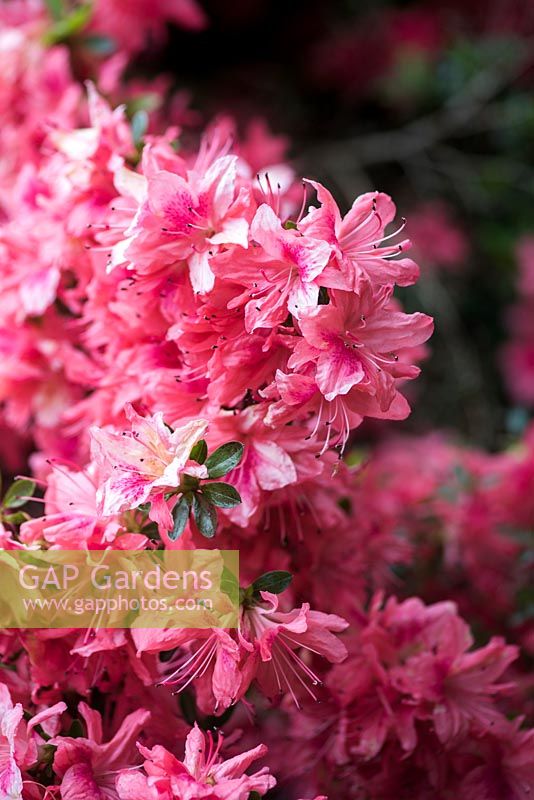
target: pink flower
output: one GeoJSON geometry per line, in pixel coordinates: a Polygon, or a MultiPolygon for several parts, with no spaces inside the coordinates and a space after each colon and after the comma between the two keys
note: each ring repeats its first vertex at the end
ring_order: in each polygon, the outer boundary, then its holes
{"type": "Polygon", "coordinates": [[[223,245],[238,244],[247,248],[249,223],[253,207],[249,190],[244,187],[237,192],[236,156],[223,155],[208,162],[209,152],[200,153],[194,169],[181,175],[162,169],[148,176],[144,193],[145,199],[126,233],[127,238],[116,246],[113,265],[130,262],[141,272],[151,271],[166,264],[172,264],[181,259],[187,259],[192,286],[196,293],[205,293],[213,288],[214,278],[210,265],[211,259],[223,245]]]}
{"type": "Polygon", "coordinates": [[[13,705],[8,689],[4,684],[0,684],[0,792],[7,800],[21,797],[22,787],[22,776],[15,757],[15,740],[18,728],[22,721],[23,711],[20,703],[13,705]]]}
{"type": "Polygon", "coordinates": [[[320,284],[319,278],[329,260],[331,249],[328,243],[305,236],[295,230],[285,230],[271,206],[262,203],[253,219],[250,232],[252,239],[261,247],[248,253],[230,252],[215,262],[214,270],[221,276],[230,272],[234,281],[247,287],[248,291],[231,302],[228,307],[233,308],[245,302],[245,325],[248,332],[252,332],[258,328],[272,327],[283,322],[289,313],[298,318],[304,309],[316,306],[318,299],[320,284]]]}
{"type": "Polygon", "coordinates": [[[47,483],[45,498],[45,515],[34,518],[22,524],[20,532],[21,540],[27,544],[34,544],[43,539],[53,546],[65,549],[96,548],[108,545],[113,542],[121,526],[116,518],[101,515],[97,507],[97,495],[98,483],[94,468],[89,468],[85,471],[71,469],[56,462],[52,462],[53,467],[47,483]]]}
{"type": "Polygon", "coordinates": [[[116,784],[119,771],[135,765],[138,758],[134,742],[150,716],[150,711],[139,709],[126,717],[112,739],[106,743],[102,742],[102,721],[99,713],[82,702],[78,706],[87,728],[87,737],[74,738],[67,736],[58,736],[51,740],[56,747],[53,766],[55,772],[61,780],[61,796],[67,800],[85,800],[89,797],[101,800],[116,800],[119,796],[116,784]]]}
{"type": "Polygon", "coordinates": [[[222,743],[221,736],[216,747],[210,734],[204,735],[195,723],[186,740],[184,761],[180,761],[160,745],[150,749],[139,746],[140,753],[145,757],[144,774],[127,771],[122,771],[117,780],[118,797],[122,800],[201,800],[248,800],[250,793],[255,792],[262,796],[277,783],[265,767],[250,776],[244,773],[254,761],[264,756],[267,750],[263,744],[223,762],[219,754],[222,743]]]}
{"type": "Polygon", "coordinates": [[[27,724],[23,718],[23,709],[20,703],[13,704],[8,687],[4,683],[0,683],[0,796],[6,800],[19,800],[22,796],[23,783],[21,771],[30,767],[37,761],[38,755],[37,745],[42,743],[42,738],[34,732],[35,727],[57,715],[61,714],[66,708],[66,704],[62,702],[56,704],[37,714],[27,724]]]}
{"type": "Polygon", "coordinates": [[[486,743],[487,756],[484,763],[477,765],[461,778],[460,790],[465,797],[482,798],[489,800],[500,800],[504,797],[509,797],[513,800],[530,800],[534,783],[534,730],[520,730],[520,720],[512,723],[505,723],[495,736],[486,743]]]}
{"type": "Polygon", "coordinates": [[[182,473],[203,477],[208,476],[205,468],[189,461],[189,454],[194,444],[201,439],[208,425],[204,419],[192,422],[171,432],[166,426],[160,412],[150,417],[142,417],[136,413],[131,405],[127,405],[125,410],[132,429],[121,434],[98,428],[91,429],[93,454],[104,475],[109,475],[97,493],[99,507],[104,515],[111,515],[127,509],[133,509],[151,499],[153,518],[170,528],[172,524],[164,496],[165,492],[179,487],[182,473]]]}
{"type": "Polygon", "coordinates": [[[438,203],[428,203],[410,212],[410,231],[413,244],[419,259],[430,267],[434,266],[443,267],[453,270],[461,270],[469,253],[469,245],[465,234],[452,218],[449,209],[445,205],[438,203]]]}
{"type": "Polygon", "coordinates": [[[192,30],[202,29],[208,23],[201,6],[194,0],[157,0],[153,3],[142,0],[97,0],[90,28],[101,35],[108,36],[123,50],[134,53],[144,47],[151,38],[160,41],[165,38],[165,24],[170,21],[181,27],[192,30]]]}
{"type": "Polygon", "coordinates": [[[176,692],[180,692],[194,685],[196,700],[199,708],[206,714],[219,714],[240,700],[248,689],[254,676],[255,665],[248,649],[244,648],[241,641],[237,640],[232,631],[226,631],[221,629],[193,630],[137,630],[132,632],[138,656],[144,653],[158,653],[178,648],[173,658],[161,665],[161,684],[176,687],[176,692]]]}
{"type": "Polygon", "coordinates": [[[381,609],[379,596],[374,600],[367,623],[356,637],[352,656],[329,674],[328,682],[332,692],[342,706],[342,722],[348,750],[363,759],[375,758],[389,738],[396,737],[404,751],[412,753],[418,742],[419,721],[431,721],[438,741],[449,745],[468,736],[479,736],[489,732],[504,719],[502,713],[495,704],[494,697],[510,688],[505,684],[498,684],[497,680],[517,656],[516,648],[504,645],[502,640],[494,639],[485,647],[471,652],[472,640],[467,624],[457,615],[454,603],[446,602],[426,606],[416,597],[400,603],[392,596],[381,609]]]}
{"type": "Polygon", "coordinates": [[[306,217],[300,221],[299,228],[304,234],[329,243],[332,247],[338,263],[338,270],[329,269],[323,280],[323,285],[332,288],[340,288],[357,291],[361,278],[366,277],[377,285],[397,283],[402,286],[409,286],[417,280],[419,272],[417,265],[409,258],[395,258],[412,245],[408,239],[397,244],[381,246],[382,242],[394,235],[385,236],[385,228],[395,218],[396,207],[389,196],[378,192],[364,194],[356,199],[347,215],[343,219],[333,197],[325,187],[314,181],[308,181],[316,190],[321,206],[317,208],[311,207],[306,217]]]}
{"type": "Polygon", "coordinates": [[[433,326],[432,319],[423,314],[408,315],[388,308],[392,290],[388,286],[374,292],[369,282],[361,286],[357,304],[344,293],[336,293],[331,303],[306,311],[299,322],[305,339],[298,343],[294,354],[289,361],[289,366],[297,367],[309,360],[316,360],[315,379],[320,390],[328,402],[341,394],[347,394],[354,386],[367,394],[376,396],[382,410],[387,410],[393,400],[395,392],[394,378],[414,378],[418,373],[418,369],[400,362],[397,355],[399,349],[419,345],[430,336],[433,326]]]}
{"type": "Polygon", "coordinates": [[[227,512],[228,518],[244,528],[257,512],[267,492],[272,492],[314,476],[321,472],[323,466],[315,459],[312,445],[302,443],[302,431],[297,428],[273,430],[266,425],[263,416],[266,409],[259,405],[245,410],[239,415],[221,415],[211,427],[209,441],[217,445],[230,440],[241,441],[245,446],[243,458],[238,467],[230,472],[226,478],[239,492],[242,502],[237,506],[227,512]]]}
{"type": "Polygon", "coordinates": [[[247,604],[243,610],[241,631],[243,638],[253,646],[257,661],[256,679],[262,691],[271,699],[288,692],[299,707],[298,695],[304,690],[311,699],[317,699],[312,687],[322,682],[308,664],[306,658],[308,654],[320,655],[332,663],[340,663],[347,657],[346,646],[335,635],[345,630],[349,623],[337,615],[313,611],[307,603],[289,612],[278,611],[279,597],[269,592],[261,592],[262,603],[247,604]],[[304,656],[300,656],[298,651],[304,651],[304,656]]]}

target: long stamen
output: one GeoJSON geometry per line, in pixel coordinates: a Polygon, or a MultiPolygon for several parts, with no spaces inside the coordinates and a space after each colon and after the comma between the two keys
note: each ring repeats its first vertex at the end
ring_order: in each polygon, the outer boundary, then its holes
{"type": "Polygon", "coordinates": [[[380,223],[382,221],[380,216],[376,210],[376,202],[377,201],[373,200],[371,211],[369,213],[352,231],[340,240],[340,245],[344,247],[350,244],[357,234],[366,226],[370,223],[373,218],[377,218],[380,223]]]}
{"type": "Polygon", "coordinates": [[[321,395],[321,400],[316,422],[312,433],[305,437],[307,440],[312,439],[316,435],[318,430],[321,423],[324,404],[324,400],[321,395]]]}
{"type": "Polygon", "coordinates": [[[182,662],[172,674],[166,677],[162,684],[169,684],[174,678],[177,674],[183,670],[202,653],[202,651],[209,647],[212,637],[208,637],[198,649],[194,651],[190,657],[186,661],[182,662]]]}
{"type": "Polygon", "coordinates": [[[406,218],[403,217],[401,224],[397,230],[384,237],[373,242],[369,242],[367,246],[377,246],[390,239],[398,235],[405,227],[407,223],[406,218]]]}
{"type": "MultiPolygon", "coordinates": [[[[315,702],[318,698],[313,691],[299,673],[295,665],[295,661],[299,668],[303,662],[298,657],[293,650],[286,645],[284,645],[290,655],[290,658],[283,649],[278,649],[278,655],[298,681],[315,702]]],[[[300,707],[288,675],[284,673],[286,683],[290,689],[291,696],[298,707],[300,707]]],[[[273,650],[277,647],[274,644],[273,650]]]]}
{"type": "Polygon", "coordinates": [[[301,206],[296,222],[298,226],[304,214],[305,206],[307,198],[307,186],[305,182],[302,183],[303,189],[303,197],[301,206]]]}

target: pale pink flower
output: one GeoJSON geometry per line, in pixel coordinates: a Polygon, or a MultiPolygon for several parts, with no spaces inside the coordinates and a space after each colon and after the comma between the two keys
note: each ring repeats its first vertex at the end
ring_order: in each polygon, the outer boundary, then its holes
{"type": "Polygon", "coordinates": [[[100,513],[97,507],[98,478],[93,464],[83,471],[70,468],[54,461],[47,482],[45,496],[44,515],[29,520],[21,525],[20,535],[23,542],[27,544],[34,544],[43,539],[54,547],[66,549],[97,548],[111,544],[115,539],[121,526],[116,517],[105,516],[100,513]]]}
{"type": "Polygon", "coordinates": [[[183,473],[199,477],[207,477],[206,469],[188,459],[193,445],[202,438],[208,424],[205,420],[197,420],[171,432],[164,422],[161,411],[150,417],[143,417],[137,414],[130,404],[125,409],[127,417],[131,424],[131,431],[115,432],[99,428],[91,428],[93,454],[104,476],[108,476],[101,485],[97,495],[98,506],[106,517],[127,509],[134,509],[150,499],[152,518],[169,528],[173,525],[164,497],[165,492],[178,489],[183,473]]]}
{"type": "Polygon", "coordinates": [[[6,800],[19,800],[22,796],[23,781],[21,771],[31,767],[37,760],[38,754],[37,745],[43,741],[39,735],[34,732],[35,727],[55,716],[61,714],[66,708],[66,703],[60,702],[37,714],[27,723],[23,719],[23,706],[19,703],[13,704],[8,687],[4,683],[0,683],[0,796],[6,800]]]}
{"type": "Polygon", "coordinates": [[[0,792],[7,800],[20,798],[22,790],[22,778],[20,769],[15,757],[16,734],[23,717],[23,709],[20,703],[13,705],[8,689],[4,684],[0,684],[0,792]]]}

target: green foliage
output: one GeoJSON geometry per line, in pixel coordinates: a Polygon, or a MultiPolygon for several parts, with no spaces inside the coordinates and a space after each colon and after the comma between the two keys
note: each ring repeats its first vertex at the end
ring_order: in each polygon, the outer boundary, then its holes
{"type": "Polygon", "coordinates": [[[261,591],[265,591],[274,594],[280,594],[288,588],[292,580],[292,574],[286,571],[278,570],[265,573],[253,582],[252,587],[254,594],[257,594],[261,591]]]}
{"type": "Polygon", "coordinates": [[[213,538],[216,534],[218,517],[215,507],[202,496],[204,495],[196,494],[193,497],[193,514],[196,525],[200,533],[206,538],[213,538]]]}
{"type": "Polygon", "coordinates": [[[2,507],[12,509],[19,508],[25,505],[29,497],[33,496],[36,486],[34,481],[27,479],[18,479],[8,489],[5,494],[2,503],[2,507]]]}
{"type": "Polygon", "coordinates": [[[216,482],[203,485],[203,496],[214,505],[223,508],[231,508],[241,503],[241,498],[237,490],[232,486],[226,483],[220,482],[216,482]]]}
{"type": "Polygon", "coordinates": [[[169,533],[169,538],[174,541],[178,539],[182,534],[189,518],[192,500],[190,494],[184,494],[175,505],[172,512],[173,521],[174,523],[173,528],[169,533]]]}
{"type": "Polygon", "coordinates": [[[67,40],[83,31],[90,19],[92,14],[92,3],[84,3],[76,7],[69,13],[65,15],[62,13],[58,18],[54,15],[60,13],[60,7],[63,5],[55,0],[47,0],[49,6],[53,6],[55,10],[52,14],[56,20],[48,29],[44,38],[46,44],[51,45],[59,43],[67,40]]]}
{"type": "Polygon", "coordinates": [[[219,478],[225,475],[239,465],[243,455],[244,447],[242,443],[236,441],[232,441],[225,444],[216,449],[206,460],[206,465],[208,472],[209,478],[219,478]]]}

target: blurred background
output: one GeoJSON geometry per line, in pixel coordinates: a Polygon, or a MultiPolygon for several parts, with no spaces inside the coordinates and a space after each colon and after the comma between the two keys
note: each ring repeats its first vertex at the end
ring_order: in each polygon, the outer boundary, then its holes
{"type": "Polygon", "coordinates": [[[402,298],[409,309],[422,309],[436,317],[436,329],[421,378],[414,386],[414,413],[405,424],[406,430],[452,429],[472,443],[499,450],[524,430],[534,398],[534,289],[534,245],[528,239],[534,220],[534,97],[534,4],[528,0],[439,0],[410,3],[306,0],[201,0],[210,24],[198,33],[172,28],[166,46],[147,47],[129,67],[131,75],[156,76],[167,72],[186,106],[192,130],[223,111],[235,115],[245,135],[253,119],[257,136],[264,125],[277,136],[280,155],[287,154],[299,172],[326,182],[342,207],[348,207],[356,194],[376,188],[395,196],[400,216],[407,217],[406,234],[413,239],[424,278],[402,298]]]}

